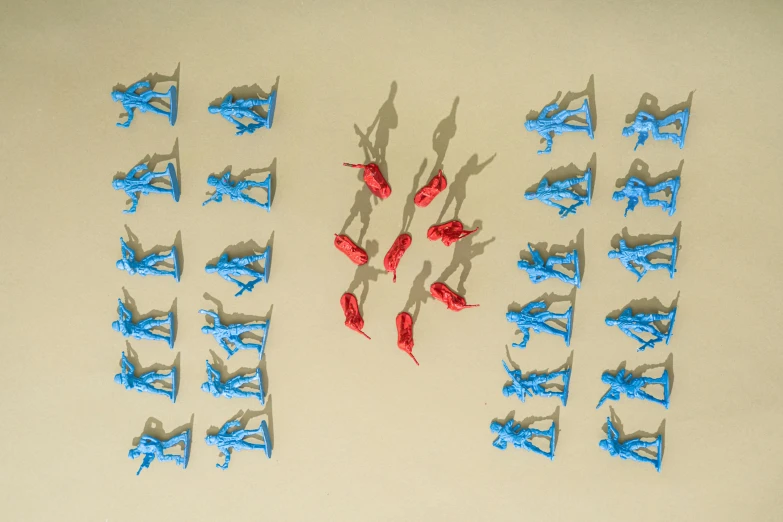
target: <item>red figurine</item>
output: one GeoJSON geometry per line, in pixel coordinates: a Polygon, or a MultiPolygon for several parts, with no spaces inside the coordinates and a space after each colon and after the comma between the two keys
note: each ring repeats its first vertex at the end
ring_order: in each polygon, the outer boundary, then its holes
{"type": "Polygon", "coordinates": [[[428,206],[438,194],[442,192],[447,186],[447,181],[441,169],[438,174],[426,185],[417,192],[414,197],[414,202],[416,206],[423,208],[428,206]]]}
{"type": "Polygon", "coordinates": [[[403,233],[398,236],[387,253],[384,258],[384,266],[387,272],[393,272],[393,282],[396,282],[396,271],[401,259],[406,251],[410,246],[412,242],[412,238],[408,233],[403,233]]]}
{"type": "Polygon", "coordinates": [[[463,224],[458,220],[454,220],[452,221],[432,226],[428,229],[427,236],[431,241],[436,241],[440,239],[446,246],[450,246],[457,241],[477,231],[478,228],[471,230],[465,230],[463,224]]]}
{"type": "Polygon", "coordinates": [[[342,295],[340,302],[345,315],[345,325],[349,328],[363,335],[368,339],[371,339],[367,334],[362,331],[364,325],[364,321],[359,310],[358,302],[355,296],[349,292],[342,295]]]}
{"type": "Polygon", "coordinates": [[[449,310],[455,311],[459,311],[465,308],[476,307],[480,305],[468,305],[463,297],[457,294],[446,285],[440,282],[436,282],[431,285],[430,290],[431,295],[437,300],[443,302],[449,310]]]}
{"type": "Polygon", "coordinates": [[[368,262],[368,255],[362,248],[357,245],[346,235],[341,235],[335,234],[334,246],[343,253],[354,263],[360,266],[368,262]]]}
{"type": "Polygon", "coordinates": [[[345,166],[364,169],[364,180],[370,190],[373,194],[381,199],[385,199],[389,197],[392,191],[390,186],[382,174],[378,165],[374,163],[370,163],[366,165],[358,164],[342,163],[345,166]]]}
{"type": "Polygon", "coordinates": [[[417,365],[420,365],[412,353],[414,345],[412,328],[413,326],[413,321],[411,315],[406,312],[400,312],[396,318],[396,323],[398,334],[398,347],[410,356],[417,365]]]}

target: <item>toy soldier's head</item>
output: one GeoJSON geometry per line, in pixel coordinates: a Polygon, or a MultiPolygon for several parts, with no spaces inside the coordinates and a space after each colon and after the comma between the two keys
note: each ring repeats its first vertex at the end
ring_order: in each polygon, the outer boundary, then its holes
{"type": "Polygon", "coordinates": [[[634,128],[633,126],[623,127],[622,134],[623,136],[628,137],[632,136],[634,133],[634,128]]]}
{"type": "Polygon", "coordinates": [[[609,440],[605,439],[599,442],[599,447],[604,450],[609,452],[612,455],[616,454],[614,446],[611,444],[609,440]]]}
{"type": "Polygon", "coordinates": [[[621,191],[617,191],[613,193],[612,198],[615,201],[620,201],[625,197],[623,192],[621,191]]]}
{"type": "Polygon", "coordinates": [[[521,312],[508,311],[506,315],[506,318],[508,322],[516,323],[520,318],[521,316],[521,312]]]}
{"type": "Polygon", "coordinates": [[[203,384],[202,382],[201,388],[203,391],[208,393],[212,393],[212,388],[213,388],[210,382],[204,382],[203,384]]]}
{"type": "Polygon", "coordinates": [[[114,331],[120,332],[121,330],[121,326],[119,321],[113,321],[112,323],[112,327],[114,331]]]}
{"type": "Polygon", "coordinates": [[[120,91],[112,91],[112,93],[111,95],[113,100],[116,101],[120,101],[123,97],[123,95],[124,93],[120,91]]]}
{"type": "Polygon", "coordinates": [[[218,439],[217,435],[211,434],[213,435],[207,435],[205,438],[205,442],[209,445],[217,445],[218,441],[218,439]]]}
{"type": "Polygon", "coordinates": [[[524,124],[525,128],[529,131],[533,131],[534,130],[535,120],[526,120],[524,124]]]}
{"type": "Polygon", "coordinates": [[[114,382],[116,382],[118,384],[124,384],[125,379],[123,374],[116,374],[114,377],[114,382]]]}
{"type": "Polygon", "coordinates": [[[217,177],[218,176],[210,175],[207,180],[208,185],[213,186],[217,186],[218,182],[219,184],[219,178],[217,177]]]}
{"type": "Polygon", "coordinates": [[[499,423],[495,421],[493,421],[490,426],[491,431],[495,433],[499,433],[502,429],[502,425],[499,423]]]}
{"type": "Polygon", "coordinates": [[[213,327],[207,326],[202,326],[201,331],[205,334],[211,334],[214,329],[213,327]]]}
{"type": "Polygon", "coordinates": [[[117,261],[116,262],[116,267],[121,270],[125,270],[125,264],[124,260],[119,260],[117,261]]]}
{"type": "Polygon", "coordinates": [[[615,376],[614,376],[608,372],[603,372],[602,376],[601,377],[601,381],[605,383],[606,384],[610,384],[615,381],[615,376]]]}
{"type": "Polygon", "coordinates": [[[115,190],[119,190],[123,188],[123,181],[120,179],[114,179],[112,182],[112,186],[115,190]]]}
{"type": "Polygon", "coordinates": [[[505,397],[509,397],[514,394],[513,386],[509,385],[503,387],[502,392],[505,397]]]}
{"type": "Polygon", "coordinates": [[[211,114],[215,114],[219,113],[221,108],[218,106],[210,106],[208,109],[211,114]]]}

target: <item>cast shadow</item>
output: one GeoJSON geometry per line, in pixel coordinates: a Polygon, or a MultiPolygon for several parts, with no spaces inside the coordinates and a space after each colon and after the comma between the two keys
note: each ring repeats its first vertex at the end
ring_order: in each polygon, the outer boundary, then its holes
{"type": "Polygon", "coordinates": [[[363,240],[369,227],[371,214],[373,210],[373,195],[363,183],[355,195],[355,199],[342,228],[340,234],[345,235],[350,225],[358,218],[361,223],[360,233],[357,237],[356,243],[361,246],[363,240]]]}
{"type": "MultiPolygon", "coordinates": [[[[171,251],[172,245],[176,247],[177,253],[177,262],[179,267],[180,275],[184,272],[184,258],[182,248],[181,231],[177,232],[174,242],[170,245],[157,245],[148,250],[144,250],[138,236],[132,232],[128,225],[124,226],[128,237],[125,242],[134,252],[137,259],[142,259],[150,255],[161,255],[171,251]]],[[[170,269],[174,269],[174,264],[166,259],[155,266],[163,267],[170,269]]]]}
{"type": "Polygon", "coordinates": [[[680,295],[679,291],[677,295],[670,306],[663,305],[657,297],[637,299],[633,300],[621,309],[617,309],[607,316],[608,318],[617,319],[624,309],[630,308],[633,314],[667,314],[677,307],[680,295]]]}
{"type": "MultiPolygon", "coordinates": [[[[229,314],[225,313],[222,302],[208,293],[204,292],[203,298],[214,303],[219,319],[223,325],[240,324],[263,322],[268,322],[271,317],[274,305],[270,305],[268,312],[263,316],[250,315],[241,313],[235,313],[229,314]]],[[[240,338],[247,339],[256,341],[260,343],[263,342],[263,336],[257,334],[252,331],[248,332],[244,332],[240,338]]],[[[205,315],[206,321],[211,324],[212,319],[205,315]]]]}
{"type": "MultiPolygon", "coordinates": [[[[359,138],[359,142],[358,146],[363,149],[365,160],[365,164],[370,163],[374,163],[378,165],[387,180],[389,180],[388,167],[386,160],[386,150],[389,143],[390,135],[390,131],[396,129],[398,125],[398,115],[394,105],[394,101],[397,91],[397,81],[392,81],[388,97],[380,107],[373,121],[364,132],[355,124],[354,129],[359,138]],[[370,135],[375,131],[375,142],[370,141],[370,135]]],[[[361,171],[359,176],[361,179],[361,171]]]]}
{"type": "MultiPolygon", "coordinates": [[[[156,86],[161,83],[172,83],[176,86],[177,94],[177,99],[181,101],[180,73],[181,65],[179,62],[173,74],[169,75],[164,75],[156,72],[147,74],[147,75],[138,81],[148,81],[150,85],[149,90],[154,91],[156,86]]],[[[159,105],[166,110],[170,110],[170,103],[159,99],[153,99],[152,103],[159,105]]],[[[126,91],[130,85],[116,84],[112,90],[119,91],[126,91]]],[[[122,113],[119,118],[125,118],[128,114],[126,113],[122,113]]],[[[177,171],[179,175],[179,164],[177,171]]]]}
{"type": "Polygon", "coordinates": [[[427,167],[428,160],[424,158],[421,164],[419,170],[413,178],[412,189],[406,200],[402,215],[402,224],[400,234],[409,232],[412,223],[416,208],[414,201],[414,197],[419,189],[420,181],[427,167]]]}
{"type": "MultiPolygon", "coordinates": [[[[594,75],[591,75],[584,90],[577,92],[568,91],[565,96],[561,99],[562,91],[559,91],[553,100],[546,105],[558,103],[558,110],[567,109],[573,101],[583,98],[587,98],[590,111],[593,133],[597,128],[597,113],[595,92],[594,79],[594,75]]],[[[529,112],[526,118],[528,120],[535,120],[541,115],[541,111],[534,110],[529,112]]],[[[581,117],[574,116],[565,120],[568,122],[578,122],[586,125],[586,120],[581,117]]],[[[542,138],[540,143],[544,143],[546,140],[542,138]]]]}
{"type": "MultiPolygon", "coordinates": [[[[586,264],[584,245],[584,228],[578,232],[576,239],[571,241],[568,245],[553,245],[549,248],[547,242],[541,242],[531,245],[541,256],[545,263],[550,257],[555,256],[561,257],[571,253],[575,250],[578,252],[579,269],[581,281],[584,279],[586,264]]],[[[533,258],[532,254],[528,249],[524,248],[519,253],[520,260],[525,260],[532,263],[533,258]]]]}
{"type": "MultiPolygon", "coordinates": [[[[523,378],[527,378],[532,374],[552,373],[566,370],[573,367],[573,359],[574,351],[572,350],[564,363],[553,369],[548,368],[541,370],[531,370],[522,374],[523,378]]],[[[509,345],[505,345],[506,359],[512,370],[521,370],[521,368],[513,359],[510,352],[509,345]]],[[[506,384],[508,384],[512,381],[507,381],[506,384]]]]}
{"type": "Polygon", "coordinates": [[[159,363],[155,363],[146,367],[142,366],[139,360],[138,354],[131,346],[130,341],[125,341],[126,347],[125,353],[128,360],[134,367],[137,376],[145,374],[149,372],[168,372],[175,368],[177,377],[175,384],[176,384],[176,389],[174,392],[175,397],[178,395],[181,381],[181,366],[180,362],[181,358],[181,352],[177,352],[175,359],[171,365],[167,365],[159,363]]]}
{"type": "MultiPolygon", "coordinates": [[[[625,120],[627,124],[631,124],[635,119],[637,114],[641,111],[651,114],[654,118],[659,120],[686,109],[690,110],[695,90],[690,92],[687,99],[683,102],[674,105],[665,110],[660,109],[658,98],[649,93],[644,93],[641,98],[638,106],[635,112],[626,116],[625,120]]],[[[677,120],[674,124],[678,130],[681,128],[681,123],[677,120]]]]}
{"type": "MultiPolygon", "coordinates": [[[[262,382],[265,396],[269,393],[269,383],[267,369],[266,356],[254,366],[243,366],[231,372],[228,369],[227,362],[218,356],[215,351],[211,350],[209,352],[212,358],[212,367],[220,373],[220,379],[224,382],[238,376],[245,376],[254,374],[258,368],[261,373],[262,382]]],[[[243,389],[253,390],[257,391],[258,387],[254,383],[243,386],[243,389]]]]}
{"type": "MultiPolygon", "coordinates": [[[[649,371],[661,369],[662,372],[656,372],[654,377],[661,377],[657,374],[666,371],[668,376],[669,392],[671,394],[674,382],[673,359],[673,353],[669,353],[668,357],[664,362],[652,364],[647,364],[641,365],[630,371],[634,378],[639,378],[649,371]]],[[[612,374],[616,375],[621,370],[627,370],[627,361],[623,361],[612,374]]]]}
{"type": "MultiPolygon", "coordinates": [[[[270,393],[266,399],[264,407],[259,410],[255,410],[249,409],[245,410],[241,410],[225,422],[230,422],[235,420],[239,420],[240,425],[238,429],[247,429],[249,422],[260,417],[266,416],[270,439],[269,443],[274,450],[274,436],[272,406],[272,396],[270,393]]],[[[260,433],[246,437],[250,441],[254,440],[258,442],[265,442],[260,433]]],[[[212,425],[207,431],[207,435],[213,435],[219,433],[220,427],[212,425]]],[[[260,419],[257,423],[253,421],[253,430],[260,424],[260,419]]]]}
{"type": "MultiPolygon", "coordinates": [[[[622,238],[625,242],[627,247],[631,248],[635,248],[639,246],[652,245],[661,242],[670,241],[675,237],[677,241],[677,248],[678,252],[682,247],[680,239],[682,222],[679,222],[672,234],[644,234],[632,236],[628,233],[627,227],[624,227],[621,233],[614,236],[611,241],[611,245],[614,250],[618,250],[622,238]]],[[[647,257],[650,260],[664,260],[669,263],[673,255],[662,252],[661,250],[650,253],[647,257]]]]}
{"type": "Polygon", "coordinates": [[[459,95],[453,101],[451,110],[448,116],[439,122],[433,133],[432,142],[432,146],[433,150],[436,154],[436,159],[433,167],[432,174],[437,174],[437,171],[443,168],[443,162],[450,142],[456,134],[457,129],[456,118],[456,114],[459,102],[459,95]]]}
{"type": "Polygon", "coordinates": [[[160,327],[159,329],[172,337],[174,342],[176,339],[176,333],[178,329],[177,298],[175,298],[169,310],[165,311],[154,309],[144,314],[140,314],[134,298],[129,293],[126,288],[123,287],[123,302],[126,308],[131,312],[132,318],[137,318],[136,322],[140,322],[147,319],[164,317],[171,313],[173,317],[173,332],[170,332],[165,328],[160,327]]]}
{"type": "MultiPolygon", "coordinates": [[[[244,181],[254,174],[267,174],[270,178],[270,189],[267,196],[270,208],[272,205],[276,191],[277,183],[277,158],[274,158],[268,167],[246,169],[236,176],[236,181],[244,181]]],[[[262,179],[257,181],[263,181],[267,178],[265,176],[261,176],[262,179]]]]}
{"type": "MultiPolygon", "coordinates": [[[[666,419],[662,420],[656,432],[649,432],[640,430],[630,434],[626,434],[622,424],[614,409],[610,405],[610,416],[613,426],[617,429],[619,436],[619,441],[622,442],[632,439],[641,438],[650,439],[654,439],[661,434],[660,458],[663,458],[666,439],[665,434],[666,419]]],[[[655,458],[656,454],[648,448],[642,448],[637,451],[646,456],[655,458]]],[[[604,432],[608,434],[608,426],[605,422],[602,428],[604,432]]]]}
{"type": "MultiPolygon", "coordinates": [[[[656,176],[652,176],[649,171],[649,165],[642,160],[637,158],[631,164],[628,174],[623,178],[618,179],[616,183],[616,188],[621,188],[625,186],[632,177],[640,179],[647,185],[653,185],[677,177],[681,177],[684,164],[684,160],[680,161],[679,165],[676,169],[662,173],[656,176]]],[[[664,191],[667,196],[671,196],[671,189],[667,187],[664,191]]]]}
{"type": "MultiPolygon", "coordinates": [[[[163,422],[153,417],[148,418],[142,432],[139,437],[134,438],[132,443],[134,447],[139,445],[141,437],[145,435],[154,437],[159,440],[166,441],[190,430],[190,439],[193,440],[194,413],[192,414],[188,423],[182,425],[168,432],[163,428],[163,422]]],[[[184,450],[184,442],[178,445],[184,450]]]]}
{"type": "Polygon", "coordinates": [[[437,221],[439,223],[443,222],[443,219],[452,203],[454,203],[454,208],[453,219],[458,219],[461,208],[467,196],[466,190],[468,181],[470,177],[479,175],[495,158],[497,154],[494,154],[482,163],[479,163],[478,154],[473,154],[466,163],[454,176],[452,180],[448,182],[445,200],[437,221]]]}
{"type": "MultiPolygon", "coordinates": [[[[362,287],[361,294],[357,297],[360,308],[362,308],[369,293],[370,283],[378,281],[379,276],[388,274],[384,269],[378,269],[372,266],[368,263],[357,266],[354,277],[345,293],[350,293],[355,295],[360,286],[362,287]]],[[[367,252],[368,258],[372,259],[378,252],[379,247],[377,241],[373,240],[368,240],[365,251],[367,252]]]]}
{"type": "Polygon", "coordinates": [[[422,307],[428,300],[433,299],[425,283],[427,279],[431,274],[432,270],[432,263],[429,261],[424,261],[422,269],[418,275],[414,279],[409,294],[408,299],[403,310],[411,315],[415,324],[422,307]]]}
{"type": "MultiPolygon", "coordinates": [[[[584,170],[573,163],[566,166],[555,168],[550,170],[543,176],[541,180],[530,186],[525,192],[528,193],[535,193],[539,187],[541,181],[545,181],[550,185],[560,182],[583,176],[589,169],[591,172],[591,185],[588,189],[595,195],[596,170],[597,164],[597,154],[594,152],[584,170]]],[[[582,188],[582,183],[569,188],[583,197],[587,196],[588,187],[582,188]]]]}
{"type": "MultiPolygon", "coordinates": [[[[280,77],[278,76],[273,86],[269,91],[265,91],[256,83],[252,85],[246,85],[235,87],[221,97],[217,98],[210,103],[210,106],[220,106],[223,101],[227,96],[231,95],[235,101],[241,99],[259,99],[264,100],[268,99],[271,94],[278,91],[280,77]]],[[[268,114],[267,107],[254,107],[254,112],[258,112],[262,117],[266,118],[268,114]]]]}
{"type": "MultiPolygon", "coordinates": [[[[464,296],[466,292],[465,284],[472,269],[472,260],[483,254],[487,246],[495,240],[495,236],[486,241],[478,243],[474,243],[476,236],[482,231],[480,230],[456,242],[453,247],[453,255],[451,263],[444,270],[437,280],[444,282],[455,273],[461,266],[461,271],[458,283],[456,287],[457,293],[464,296]]],[[[471,228],[480,228],[483,224],[481,220],[475,220],[471,228]]]]}

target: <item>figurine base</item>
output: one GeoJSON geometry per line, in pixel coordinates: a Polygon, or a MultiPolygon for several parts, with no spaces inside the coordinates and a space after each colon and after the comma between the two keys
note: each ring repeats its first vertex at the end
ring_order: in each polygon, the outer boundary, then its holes
{"type": "Polygon", "coordinates": [[[585,114],[585,118],[587,126],[587,133],[591,140],[594,139],[593,127],[592,126],[592,121],[589,108],[588,99],[585,99],[583,103],[582,108],[585,114]]]}
{"type": "Polygon", "coordinates": [[[564,336],[565,342],[567,347],[569,347],[572,333],[572,326],[573,308],[569,308],[567,312],[567,318],[566,331],[564,336]]]}
{"type": "Polygon", "coordinates": [[[564,408],[567,404],[569,388],[571,374],[571,370],[570,366],[566,371],[566,372],[563,378],[563,382],[564,386],[561,396],[561,401],[564,408]]]}
{"type": "Polygon", "coordinates": [[[170,102],[169,121],[171,126],[174,126],[176,122],[178,113],[178,97],[177,90],[176,86],[172,86],[169,90],[167,94],[169,98],[170,102]]]}
{"type": "Polygon", "coordinates": [[[589,167],[585,175],[586,177],[586,182],[587,202],[587,206],[591,206],[592,194],[592,171],[589,167]]]}
{"type": "Polygon", "coordinates": [[[168,340],[169,348],[173,350],[175,335],[173,317],[173,313],[169,311],[167,318],[169,329],[169,335],[168,340]]]}
{"type": "Polygon", "coordinates": [[[573,250],[574,266],[574,278],[576,282],[575,286],[579,289],[581,286],[581,277],[580,266],[579,261],[578,250],[573,250]]]}
{"type": "Polygon", "coordinates": [[[669,406],[670,385],[669,376],[668,372],[665,368],[660,378],[663,389],[663,396],[662,403],[667,410],[669,406]]]}
{"type": "Polygon", "coordinates": [[[173,268],[173,272],[172,274],[176,281],[180,283],[180,272],[178,254],[177,250],[176,245],[172,245],[171,252],[170,254],[172,258],[173,268]]]}
{"type": "Polygon", "coordinates": [[[269,106],[268,104],[267,115],[265,125],[266,128],[271,128],[273,123],[275,107],[276,105],[276,91],[273,91],[268,98],[269,106]]]}
{"type": "Polygon", "coordinates": [[[176,173],[175,169],[172,163],[169,163],[167,166],[166,171],[170,179],[171,185],[172,197],[176,203],[179,201],[181,194],[181,188],[176,173]]]}
{"type": "Polygon", "coordinates": [[[683,110],[683,114],[681,122],[682,126],[680,132],[679,147],[681,150],[684,146],[684,142],[688,125],[689,119],[689,109],[687,108],[683,110]]]}
{"type": "Polygon", "coordinates": [[[677,309],[675,308],[671,313],[671,318],[669,323],[665,342],[668,345],[673,332],[673,328],[675,323],[677,309]]]}
{"type": "Polygon", "coordinates": [[[270,212],[271,208],[272,198],[272,178],[270,173],[265,180],[261,182],[260,188],[264,189],[267,194],[267,202],[263,205],[267,212],[270,212]]]}
{"type": "Polygon", "coordinates": [[[677,237],[674,237],[673,240],[672,254],[670,264],[670,268],[669,270],[670,274],[670,278],[673,278],[676,271],[676,264],[678,249],[678,241],[677,237]]]}
{"type": "Polygon", "coordinates": [[[263,421],[262,419],[260,427],[263,435],[264,441],[264,451],[267,457],[267,458],[271,458],[272,448],[267,423],[264,419],[263,421]]]}
{"type": "Polygon", "coordinates": [[[265,257],[264,262],[264,271],[262,280],[266,284],[268,284],[271,261],[271,246],[267,246],[264,252],[265,257]]]}
{"type": "Polygon", "coordinates": [[[654,464],[656,471],[660,472],[661,465],[662,461],[662,445],[661,447],[662,440],[662,436],[659,434],[656,438],[656,443],[657,449],[656,456],[656,460],[654,464]]]}
{"type": "Polygon", "coordinates": [[[172,403],[176,403],[177,386],[176,367],[172,367],[171,372],[171,399],[172,403]]]}
{"type": "MultiPolygon", "coordinates": [[[[269,325],[271,319],[267,319],[263,338],[260,346],[259,353],[259,360],[261,360],[264,354],[266,344],[269,331],[269,325]]],[[[263,390],[261,386],[261,393],[263,394],[263,390]]],[[[261,385],[260,378],[259,376],[259,384],[261,385]]],[[[263,397],[262,402],[263,404],[263,397]]]]}
{"type": "Polygon", "coordinates": [[[546,433],[550,438],[550,449],[547,455],[550,460],[553,460],[555,456],[556,440],[556,427],[553,421],[552,424],[546,433]]]}
{"type": "Polygon", "coordinates": [[[183,469],[187,468],[189,461],[191,444],[192,440],[192,430],[188,428],[187,432],[184,451],[184,462],[183,469]]]}

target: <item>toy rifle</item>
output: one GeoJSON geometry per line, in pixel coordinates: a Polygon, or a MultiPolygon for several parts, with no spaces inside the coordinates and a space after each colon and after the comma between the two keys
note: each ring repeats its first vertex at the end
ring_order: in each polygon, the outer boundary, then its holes
{"type": "Polygon", "coordinates": [[[155,458],[155,457],[153,453],[145,453],[141,464],[136,474],[138,476],[142,470],[149,467],[151,463],[155,458]]]}
{"type": "Polygon", "coordinates": [[[232,278],[241,289],[234,295],[239,296],[246,291],[251,292],[255,285],[263,280],[263,278],[258,277],[246,283],[242,283],[242,282],[232,278]]]}

